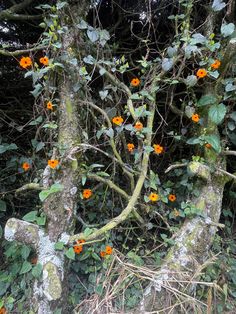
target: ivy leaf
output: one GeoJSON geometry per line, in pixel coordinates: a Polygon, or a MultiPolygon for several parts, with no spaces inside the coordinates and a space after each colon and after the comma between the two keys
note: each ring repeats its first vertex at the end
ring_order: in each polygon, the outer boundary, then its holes
{"type": "Polygon", "coordinates": [[[30,212],[25,215],[24,215],[22,219],[28,222],[33,222],[35,221],[37,217],[37,213],[39,212],[35,211],[30,211],[30,212]]]}
{"type": "Polygon", "coordinates": [[[98,31],[93,28],[89,28],[87,31],[88,38],[94,43],[95,42],[99,39],[99,35],[98,31]]]}
{"type": "Polygon", "coordinates": [[[211,121],[218,125],[219,124],[222,122],[225,116],[226,112],[226,107],[225,105],[221,103],[221,104],[211,106],[211,108],[209,110],[209,117],[211,121]]]}
{"type": "Polygon", "coordinates": [[[57,242],[54,247],[55,247],[56,250],[63,250],[64,248],[64,243],[62,242],[57,242]]]}
{"type": "Polygon", "coordinates": [[[231,35],[234,31],[235,29],[235,25],[232,23],[228,23],[230,24],[222,24],[221,29],[221,34],[224,36],[222,37],[227,37],[231,35]]]}
{"type": "Polygon", "coordinates": [[[28,272],[32,269],[32,267],[31,263],[30,263],[26,261],[23,262],[19,275],[20,274],[24,274],[28,272]]]}
{"type": "Polygon", "coordinates": [[[217,98],[213,95],[211,94],[207,94],[209,95],[205,95],[200,98],[197,103],[198,108],[199,107],[208,105],[213,104],[215,104],[217,102],[217,98]]]}
{"type": "Polygon", "coordinates": [[[207,41],[206,37],[199,33],[195,33],[197,34],[193,34],[192,37],[191,41],[191,45],[199,44],[203,44],[207,41]]]}
{"type": "Polygon", "coordinates": [[[99,95],[102,100],[104,100],[108,95],[108,90],[101,90],[100,92],[99,90],[99,95]]]}
{"type": "Polygon", "coordinates": [[[175,47],[171,47],[171,46],[167,48],[167,53],[170,58],[174,57],[177,53],[177,48],[175,47]]]}
{"type": "Polygon", "coordinates": [[[101,69],[100,67],[99,73],[102,77],[106,72],[106,69],[102,67],[101,69]]]}
{"type": "Polygon", "coordinates": [[[95,63],[95,58],[94,60],[93,56],[89,55],[85,57],[84,56],[83,60],[85,63],[90,64],[91,64],[91,65],[95,63]]]}
{"type": "Polygon", "coordinates": [[[219,11],[223,9],[226,5],[226,3],[221,0],[214,0],[212,6],[213,11],[219,11]]]}
{"type": "Polygon", "coordinates": [[[78,25],[77,23],[77,27],[80,29],[87,29],[88,27],[87,21],[86,23],[83,19],[78,25]]]}
{"type": "Polygon", "coordinates": [[[193,137],[189,139],[186,141],[187,144],[192,145],[199,144],[201,141],[201,139],[197,137],[193,137]]]}
{"type": "Polygon", "coordinates": [[[24,245],[23,246],[21,249],[21,255],[24,260],[26,260],[28,257],[31,251],[31,250],[28,246],[24,245]]]}
{"type": "Polygon", "coordinates": [[[168,72],[173,66],[173,60],[170,58],[164,58],[162,62],[162,70],[166,72],[168,72]]]}
{"type": "Polygon", "coordinates": [[[2,200],[0,200],[0,211],[6,211],[6,202],[2,200]]]}
{"type": "Polygon", "coordinates": [[[184,80],[185,84],[189,87],[192,87],[196,85],[198,81],[197,77],[195,75],[191,75],[189,76],[184,80]]]}
{"type": "Polygon", "coordinates": [[[54,184],[49,188],[51,189],[41,191],[39,194],[39,197],[42,202],[47,198],[50,194],[62,191],[63,189],[63,185],[62,185],[58,183],[54,184]]]}
{"type": "Polygon", "coordinates": [[[213,149],[218,153],[220,153],[221,150],[220,139],[217,135],[211,135],[207,136],[203,136],[200,138],[203,138],[207,143],[211,144],[213,149]]]}
{"type": "Polygon", "coordinates": [[[68,249],[65,254],[69,259],[75,260],[75,253],[73,247],[72,247],[68,249]]]}
{"type": "Polygon", "coordinates": [[[42,272],[43,268],[41,264],[39,263],[33,267],[32,274],[35,278],[39,278],[42,272]]]}

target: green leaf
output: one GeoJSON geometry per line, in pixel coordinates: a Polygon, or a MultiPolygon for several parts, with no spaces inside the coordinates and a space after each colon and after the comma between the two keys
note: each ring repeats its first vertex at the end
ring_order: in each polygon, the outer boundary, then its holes
{"type": "Polygon", "coordinates": [[[46,215],[41,214],[41,216],[40,217],[36,217],[36,223],[41,226],[44,226],[46,223],[46,215]]]}
{"type": "Polygon", "coordinates": [[[107,72],[105,68],[103,68],[103,67],[99,69],[99,74],[102,76],[107,72]]]}
{"type": "Polygon", "coordinates": [[[221,29],[221,34],[224,36],[222,37],[227,37],[231,35],[234,31],[235,29],[235,25],[232,23],[228,23],[230,24],[222,24],[221,29]]]}
{"type": "Polygon", "coordinates": [[[0,200],[0,211],[6,211],[6,202],[2,200],[0,200]]]}
{"type": "Polygon", "coordinates": [[[52,122],[50,123],[45,124],[41,127],[45,128],[56,129],[58,128],[58,125],[55,123],[52,122]]]}
{"type": "Polygon", "coordinates": [[[94,259],[98,261],[100,261],[100,257],[98,256],[99,255],[93,252],[91,255],[93,258],[94,259]]]}
{"type": "Polygon", "coordinates": [[[201,97],[198,101],[197,106],[199,107],[208,105],[217,103],[217,99],[216,96],[215,96],[211,94],[207,94],[209,95],[205,95],[201,97]]]}
{"type": "Polygon", "coordinates": [[[209,116],[210,120],[218,125],[219,124],[222,122],[225,116],[226,112],[226,106],[222,103],[218,105],[213,105],[209,110],[209,116]]]}
{"type": "Polygon", "coordinates": [[[0,154],[1,154],[9,150],[14,150],[18,148],[16,144],[12,143],[10,144],[4,144],[0,145],[0,154]]]}
{"type": "Polygon", "coordinates": [[[100,172],[96,172],[96,175],[103,177],[107,177],[111,176],[107,173],[103,171],[98,171],[100,172]]]}
{"type": "Polygon", "coordinates": [[[43,86],[42,85],[38,83],[37,85],[36,83],[34,90],[30,92],[36,99],[40,94],[43,88],[43,86]]]}
{"type": "Polygon", "coordinates": [[[162,62],[162,70],[166,72],[170,70],[173,66],[173,59],[171,58],[164,58],[162,62]]]}
{"type": "Polygon", "coordinates": [[[141,98],[139,94],[137,93],[133,94],[129,97],[131,98],[129,99],[138,100],[141,98]]]}
{"type": "Polygon", "coordinates": [[[216,135],[208,135],[210,136],[206,135],[208,136],[201,136],[201,138],[205,140],[207,143],[211,144],[213,149],[218,153],[222,152],[221,151],[221,149],[220,138],[216,135]]]}
{"type": "Polygon", "coordinates": [[[21,249],[21,255],[24,260],[26,260],[28,257],[31,251],[31,250],[28,246],[24,245],[23,246],[21,249]]]}
{"type": "Polygon", "coordinates": [[[89,228],[85,228],[84,232],[83,232],[85,236],[86,237],[93,233],[93,229],[89,228]]]}
{"type": "Polygon", "coordinates": [[[91,65],[95,63],[95,60],[93,56],[89,55],[85,57],[84,56],[83,60],[85,63],[90,64],[91,64],[91,65]]]}
{"type": "Polygon", "coordinates": [[[32,274],[35,278],[39,278],[41,275],[43,268],[41,264],[39,263],[38,263],[33,267],[32,274]]]}
{"type": "Polygon", "coordinates": [[[75,25],[80,29],[87,29],[88,26],[87,21],[86,23],[83,19],[79,24],[75,25]]]}
{"type": "Polygon", "coordinates": [[[39,197],[42,202],[51,194],[59,192],[63,190],[63,185],[62,185],[58,183],[54,184],[49,188],[51,189],[41,191],[39,194],[39,197]]]}
{"type": "Polygon", "coordinates": [[[235,111],[230,114],[230,118],[236,122],[236,111],[235,111]]]}
{"type": "Polygon", "coordinates": [[[189,87],[192,87],[196,85],[198,81],[197,77],[195,75],[191,75],[189,76],[184,80],[185,84],[189,87]]]}
{"type": "Polygon", "coordinates": [[[223,9],[226,5],[226,3],[221,0],[214,0],[212,6],[213,11],[219,11],[223,9]]]}
{"type": "Polygon", "coordinates": [[[108,95],[108,90],[101,90],[100,92],[99,90],[99,95],[102,100],[104,100],[108,95]]]}
{"type": "Polygon", "coordinates": [[[99,39],[99,35],[98,31],[93,28],[89,28],[87,31],[88,38],[94,43],[95,42],[99,39]]]}
{"type": "Polygon", "coordinates": [[[91,256],[91,252],[87,251],[82,255],[80,256],[79,260],[81,261],[85,260],[91,256]]]}
{"type": "Polygon", "coordinates": [[[30,122],[29,125],[37,125],[42,122],[43,118],[44,117],[40,116],[38,118],[30,122]]]}
{"type": "Polygon", "coordinates": [[[32,269],[32,267],[31,263],[30,263],[26,261],[24,261],[19,274],[24,274],[28,272],[32,269]]]}
{"type": "Polygon", "coordinates": [[[111,138],[115,137],[114,136],[114,130],[111,128],[110,128],[106,130],[105,129],[104,133],[111,138]]]}
{"type": "Polygon", "coordinates": [[[55,247],[56,250],[63,250],[64,248],[64,243],[62,242],[57,242],[54,247],[55,247]]]}
{"type": "MultiPolygon", "coordinates": [[[[100,296],[102,296],[103,290],[104,289],[102,284],[98,284],[100,285],[96,285],[95,292],[97,294],[100,296]]],[[[100,258],[99,259],[100,261],[100,258]]]]}
{"type": "Polygon", "coordinates": [[[202,140],[198,137],[193,137],[189,139],[186,141],[187,144],[192,145],[199,144],[201,141],[202,140]]]}
{"type": "Polygon", "coordinates": [[[75,260],[75,253],[73,248],[74,247],[70,248],[66,251],[65,255],[70,259],[75,260]]]}
{"type": "Polygon", "coordinates": [[[36,220],[37,214],[39,212],[35,211],[32,211],[28,213],[24,216],[23,217],[22,219],[28,222],[34,222],[36,220]]]}

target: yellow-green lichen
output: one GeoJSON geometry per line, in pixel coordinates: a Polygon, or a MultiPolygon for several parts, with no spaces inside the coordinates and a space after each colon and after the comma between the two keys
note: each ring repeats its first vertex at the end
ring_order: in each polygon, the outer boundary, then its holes
{"type": "Polygon", "coordinates": [[[53,263],[49,262],[44,266],[43,272],[44,276],[45,284],[44,294],[47,296],[48,300],[56,300],[60,298],[62,293],[62,287],[61,282],[57,268],[53,263]]]}

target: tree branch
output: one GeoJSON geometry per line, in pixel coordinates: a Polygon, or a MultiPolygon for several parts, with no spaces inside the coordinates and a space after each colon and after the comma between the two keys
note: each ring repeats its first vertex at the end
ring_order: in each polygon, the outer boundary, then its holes
{"type": "Polygon", "coordinates": [[[130,198],[130,196],[122,189],[118,186],[112,181],[108,179],[106,179],[95,174],[87,174],[87,177],[103,183],[107,185],[112,189],[118,193],[124,198],[127,200],[131,199],[130,198]]]}
{"type": "Polygon", "coordinates": [[[28,222],[13,218],[10,218],[7,222],[5,226],[5,232],[4,230],[5,239],[9,241],[13,241],[15,240],[19,242],[30,246],[37,250],[38,245],[40,238],[39,230],[39,226],[28,222]]]}
{"type": "Polygon", "coordinates": [[[21,11],[29,6],[33,1],[34,0],[24,0],[24,1],[18,4],[16,4],[10,7],[9,9],[3,10],[0,13],[0,20],[17,20],[22,21],[36,19],[41,19],[42,17],[42,15],[33,15],[15,14],[20,11],[21,11]]]}
{"type": "MultiPolygon", "coordinates": [[[[141,168],[141,172],[132,195],[125,209],[118,216],[114,218],[101,228],[95,231],[90,235],[86,237],[83,233],[74,235],[70,237],[69,243],[73,243],[75,240],[80,239],[92,240],[97,238],[114,228],[127,219],[133,210],[136,203],[139,197],[146,177],[148,168],[150,152],[144,152],[142,162],[141,168]]],[[[153,102],[150,106],[150,110],[151,114],[148,117],[147,127],[153,130],[153,124],[155,109],[155,105],[153,102]]],[[[152,132],[149,132],[146,136],[145,145],[151,146],[152,132]]]]}
{"type": "Polygon", "coordinates": [[[46,46],[38,46],[36,47],[35,47],[27,49],[20,50],[16,50],[12,52],[8,51],[4,49],[0,49],[0,54],[6,56],[11,56],[9,57],[21,55],[27,53],[31,52],[32,51],[36,51],[41,50],[47,48],[46,46]]]}
{"type": "Polygon", "coordinates": [[[45,188],[41,186],[37,183],[29,183],[27,184],[26,184],[19,188],[14,192],[17,194],[23,192],[27,190],[36,190],[40,191],[44,189],[45,188]]]}

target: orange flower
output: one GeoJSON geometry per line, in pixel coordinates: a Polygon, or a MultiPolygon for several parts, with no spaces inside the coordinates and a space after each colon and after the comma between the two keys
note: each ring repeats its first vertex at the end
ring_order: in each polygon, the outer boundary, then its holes
{"type": "Polygon", "coordinates": [[[0,314],[7,314],[7,311],[5,307],[1,307],[0,310],[0,314]]]}
{"type": "Polygon", "coordinates": [[[73,246],[73,249],[76,254],[80,254],[82,252],[83,248],[81,245],[77,245],[73,246]]]}
{"type": "Polygon", "coordinates": [[[26,162],[25,161],[22,165],[22,167],[24,170],[25,171],[29,170],[30,168],[30,164],[26,162]]]}
{"type": "Polygon", "coordinates": [[[113,250],[111,246],[106,246],[105,251],[105,252],[107,255],[111,255],[113,250]]]}
{"type": "Polygon", "coordinates": [[[131,152],[134,150],[134,144],[130,143],[128,143],[127,146],[128,151],[131,152]]]}
{"type": "Polygon", "coordinates": [[[112,122],[117,125],[121,125],[123,122],[124,121],[122,117],[120,116],[115,116],[117,117],[113,117],[112,122]]]}
{"type": "Polygon", "coordinates": [[[160,154],[163,153],[164,149],[164,147],[158,144],[154,144],[153,147],[156,154],[160,154]]]}
{"type": "Polygon", "coordinates": [[[154,202],[158,200],[159,198],[158,194],[154,193],[152,193],[149,195],[149,199],[154,202]]]}
{"type": "Polygon", "coordinates": [[[59,162],[60,161],[56,160],[51,159],[53,160],[48,160],[48,166],[53,169],[56,168],[59,163],[59,162]]]}
{"type": "Polygon", "coordinates": [[[49,64],[49,60],[48,57],[44,56],[46,57],[41,57],[39,60],[40,63],[46,66],[49,64]]]}
{"type": "Polygon", "coordinates": [[[82,194],[83,196],[83,198],[87,199],[91,197],[92,195],[92,190],[90,189],[84,189],[82,194]]]}
{"type": "Polygon", "coordinates": [[[103,259],[106,255],[106,252],[105,251],[102,251],[101,250],[100,255],[103,259]]]}
{"type": "Polygon", "coordinates": [[[200,116],[197,114],[193,114],[191,118],[193,122],[198,123],[200,119],[200,116]]]}
{"type": "Polygon", "coordinates": [[[214,69],[218,69],[220,67],[221,63],[219,60],[215,60],[211,65],[212,68],[214,69]]]}
{"type": "Polygon", "coordinates": [[[36,255],[35,257],[34,257],[30,260],[31,264],[36,265],[38,261],[38,259],[36,255]]]}
{"type": "Polygon", "coordinates": [[[46,107],[47,105],[47,109],[52,110],[53,110],[53,105],[51,101],[48,101],[46,107]]]}
{"type": "Polygon", "coordinates": [[[168,197],[169,201],[174,202],[176,199],[176,195],[172,194],[171,193],[168,197]]]}
{"type": "Polygon", "coordinates": [[[140,82],[141,81],[137,78],[133,78],[130,83],[133,87],[139,86],[140,82]]]}
{"type": "Polygon", "coordinates": [[[213,147],[212,146],[210,143],[206,143],[205,146],[205,147],[209,149],[213,147]]]}
{"type": "Polygon", "coordinates": [[[201,69],[199,69],[196,74],[198,78],[203,78],[207,75],[207,71],[203,68],[201,69]]]}
{"type": "Polygon", "coordinates": [[[134,128],[138,131],[142,130],[143,128],[143,124],[139,121],[137,121],[134,126],[134,128]]]}
{"type": "Polygon", "coordinates": [[[32,65],[32,61],[30,57],[23,57],[19,60],[21,61],[19,62],[21,67],[25,69],[28,67],[30,67],[32,65]]]}

